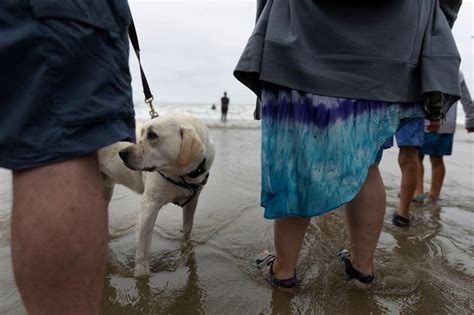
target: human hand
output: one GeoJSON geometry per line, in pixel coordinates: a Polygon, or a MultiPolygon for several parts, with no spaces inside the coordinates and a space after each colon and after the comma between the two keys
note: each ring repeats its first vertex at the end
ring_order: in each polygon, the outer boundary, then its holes
{"type": "Polygon", "coordinates": [[[441,120],[433,120],[435,121],[430,121],[430,123],[427,128],[428,131],[432,133],[438,133],[439,130],[441,126],[441,120]]]}

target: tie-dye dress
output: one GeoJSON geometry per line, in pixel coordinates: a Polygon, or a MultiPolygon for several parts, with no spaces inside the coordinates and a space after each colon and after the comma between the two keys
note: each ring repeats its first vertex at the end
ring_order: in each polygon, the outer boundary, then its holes
{"type": "Polygon", "coordinates": [[[265,210],[265,219],[275,219],[289,217],[311,217],[320,215],[337,208],[352,200],[359,192],[367,176],[369,167],[375,163],[378,152],[387,139],[393,136],[402,123],[415,118],[425,117],[422,103],[392,103],[321,96],[301,92],[287,88],[266,84],[262,91],[262,183],[261,202],[265,210]]]}

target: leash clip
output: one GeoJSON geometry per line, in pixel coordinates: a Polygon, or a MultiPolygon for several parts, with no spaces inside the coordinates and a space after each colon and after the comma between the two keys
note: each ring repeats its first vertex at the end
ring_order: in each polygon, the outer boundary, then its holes
{"type": "Polygon", "coordinates": [[[145,100],[145,103],[149,105],[150,109],[150,111],[149,113],[151,117],[151,119],[155,119],[155,118],[159,117],[159,115],[154,108],[153,103],[154,98],[153,96],[145,100]]]}

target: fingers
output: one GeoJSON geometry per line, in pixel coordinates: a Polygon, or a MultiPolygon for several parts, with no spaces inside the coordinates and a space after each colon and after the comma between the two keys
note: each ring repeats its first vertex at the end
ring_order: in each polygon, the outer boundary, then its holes
{"type": "Polygon", "coordinates": [[[435,120],[437,121],[430,121],[430,123],[428,127],[427,128],[428,131],[433,133],[437,133],[439,130],[441,126],[441,121],[439,120],[435,120]]]}

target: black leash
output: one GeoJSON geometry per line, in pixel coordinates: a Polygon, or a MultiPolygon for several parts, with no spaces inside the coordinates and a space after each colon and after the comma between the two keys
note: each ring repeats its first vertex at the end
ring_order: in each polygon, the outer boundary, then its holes
{"type": "Polygon", "coordinates": [[[141,79],[143,87],[143,91],[145,96],[145,103],[149,104],[150,109],[149,113],[152,119],[156,118],[160,115],[154,110],[153,102],[154,98],[150,88],[144,71],[142,65],[140,55],[140,49],[138,37],[134,23],[133,18],[129,27],[129,37],[135,52],[138,59],[141,75],[141,79]]]}

